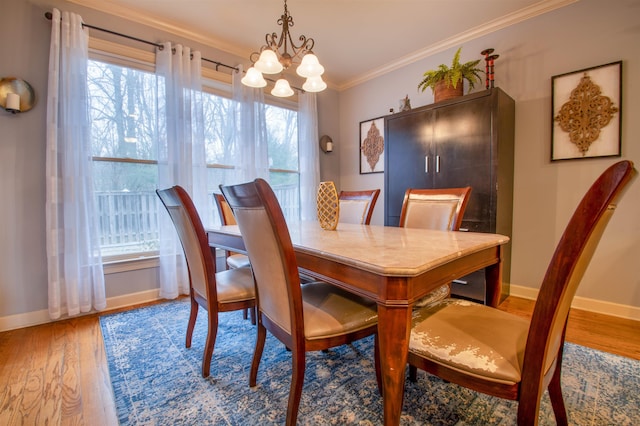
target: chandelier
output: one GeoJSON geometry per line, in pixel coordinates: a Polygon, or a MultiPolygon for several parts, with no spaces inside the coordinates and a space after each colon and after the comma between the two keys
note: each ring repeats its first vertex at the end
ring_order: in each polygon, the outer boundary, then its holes
{"type": "Polygon", "coordinates": [[[295,72],[300,76],[307,79],[301,88],[308,92],[319,92],[328,87],[321,77],[324,71],[324,67],[319,62],[312,50],[316,41],[303,35],[298,38],[300,45],[295,45],[288,28],[295,26],[293,20],[288,11],[287,0],[284,0],[284,13],[277,22],[282,28],[280,36],[275,32],[265,35],[266,44],[261,47],[259,52],[254,52],[249,56],[253,66],[248,69],[246,74],[241,80],[244,85],[258,88],[265,87],[267,83],[262,74],[282,74],[276,82],[271,94],[278,97],[287,97],[295,94],[289,83],[284,77],[284,71],[294,64],[299,64],[295,72]]]}

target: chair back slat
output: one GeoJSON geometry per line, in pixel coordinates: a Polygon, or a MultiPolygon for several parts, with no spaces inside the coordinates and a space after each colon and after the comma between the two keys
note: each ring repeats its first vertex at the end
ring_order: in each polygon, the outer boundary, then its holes
{"type": "Polygon", "coordinates": [[[414,188],[409,188],[405,193],[399,223],[400,227],[456,231],[460,229],[462,221],[471,192],[471,187],[465,187],[461,188],[422,189],[414,188]]]}
{"type": "Polygon", "coordinates": [[[631,161],[621,161],[606,169],[593,184],[582,199],[570,220],[556,248],[543,280],[533,313],[527,343],[523,367],[523,382],[536,382],[535,376],[547,371],[554,361],[564,342],[564,332],[570,308],[579,284],[607,225],[616,207],[616,203],[621,197],[631,181],[637,174],[631,161]]]}
{"type": "Polygon", "coordinates": [[[268,183],[261,179],[238,185],[220,187],[233,212],[242,235],[250,235],[252,238],[244,238],[246,248],[251,264],[256,284],[258,304],[262,313],[289,335],[300,333],[300,338],[304,338],[303,331],[302,298],[296,258],[285,218],[277,199],[268,183]]]}
{"type": "Polygon", "coordinates": [[[212,303],[217,303],[217,293],[215,289],[215,261],[211,252],[205,230],[192,199],[186,191],[181,186],[175,186],[171,188],[156,191],[170,216],[180,240],[184,252],[189,274],[191,290],[206,298],[212,303]]]}
{"type": "Polygon", "coordinates": [[[214,193],[213,195],[217,208],[222,225],[236,225],[236,221],[233,213],[231,209],[225,199],[223,194],[219,193],[214,193]]]}
{"type": "Polygon", "coordinates": [[[347,191],[342,191],[339,193],[340,211],[339,222],[343,223],[362,224],[369,225],[371,221],[372,215],[381,189],[375,189],[373,190],[347,191]]]}

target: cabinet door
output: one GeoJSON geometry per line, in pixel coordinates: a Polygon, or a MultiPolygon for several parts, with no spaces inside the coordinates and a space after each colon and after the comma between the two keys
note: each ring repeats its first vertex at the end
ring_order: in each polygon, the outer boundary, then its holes
{"type": "Polygon", "coordinates": [[[398,226],[405,190],[412,187],[425,188],[433,187],[434,171],[425,169],[427,157],[432,156],[433,149],[432,122],[433,112],[429,110],[392,118],[385,123],[385,136],[387,147],[385,154],[386,165],[385,180],[385,204],[386,208],[385,225],[390,226],[398,226]]]}
{"type": "Polygon", "coordinates": [[[464,226],[471,231],[487,232],[491,231],[491,223],[495,218],[491,210],[492,188],[491,163],[492,153],[491,96],[484,96],[471,101],[452,104],[435,110],[436,117],[433,123],[433,137],[436,154],[434,164],[436,171],[435,188],[472,186],[471,196],[464,215],[464,226]]]}

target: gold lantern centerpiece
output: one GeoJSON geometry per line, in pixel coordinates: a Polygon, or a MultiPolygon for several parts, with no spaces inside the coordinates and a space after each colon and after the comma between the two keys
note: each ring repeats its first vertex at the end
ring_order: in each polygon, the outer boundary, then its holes
{"type": "Polygon", "coordinates": [[[334,182],[330,181],[320,183],[317,194],[317,216],[321,227],[326,230],[334,230],[337,228],[339,217],[339,200],[337,191],[334,182]]]}

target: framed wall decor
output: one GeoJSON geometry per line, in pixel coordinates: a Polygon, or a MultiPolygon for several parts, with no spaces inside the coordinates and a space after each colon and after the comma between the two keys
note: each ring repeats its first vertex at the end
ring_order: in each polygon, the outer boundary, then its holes
{"type": "Polygon", "coordinates": [[[552,134],[551,161],[621,156],[621,129],[622,61],[607,64],[559,75],[552,77],[552,134]]]}
{"type": "Polygon", "coordinates": [[[359,147],[360,169],[360,174],[379,173],[384,172],[384,117],[377,118],[360,122],[360,143],[359,147]]]}

